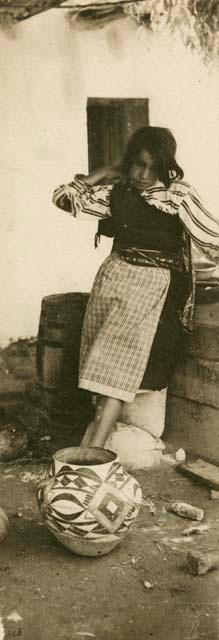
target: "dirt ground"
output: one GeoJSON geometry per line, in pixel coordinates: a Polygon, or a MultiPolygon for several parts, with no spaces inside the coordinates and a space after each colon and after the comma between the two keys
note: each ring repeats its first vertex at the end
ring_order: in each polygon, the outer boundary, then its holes
{"type": "MultiPolygon", "coordinates": [[[[36,503],[36,485],[48,469],[52,454],[57,448],[75,444],[77,426],[49,423],[44,413],[39,411],[37,390],[26,386],[18,392],[18,380],[24,384],[25,375],[22,379],[10,370],[5,374],[5,357],[1,353],[0,406],[6,408],[15,424],[18,417],[28,433],[28,447],[18,460],[0,462],[0,505],[8,514],[10,525],[8,536],[0,545],[0,640],[11,640],[17,638],[24,640],[85,640],[92,638],[99,640],[215,640],[219,640],[219,570],[212,571],[199,578],[188,573],[186,559],[189,550],[214,550],[219,548],[219,501],[211,500],[208,489],[182,476],[168,455],[160,467],[135,473],[142,487],[144,499],[139,516],[126,539],[108,555],[97,558],[76,557],[55,540],[42,522],[36,503]],[[193,523],[168,511],[171,502],[177,499],[188,502],[204,509],[206,522],[210,529],[199,535],[183,536],[184,529],[193,523]],[[13,375],[17,383],[16,394],[11,397],[9,377],[13,375]],[[150,589],[144,585],[145,580],[152,584],[150,589]]],[[[83,430],[85,417],[80,415],[78,421],[78,430],[83,430]]]]}
{"type": "Polygon", "coordinates": [[[108,555],[97,559],[80,557],[74,555],[55,540],[43,525],[37,508],[35,495],[37,482],[44,472],[48,465],[30,464],[1,464],[1,505],[8,514],[10,522],[10,533],[0,547],[0,614],[5,636],[0,634],[0,638],[30,640],[73,640],[91,638],[99,640],[153,639],[160,640],[215,640],[219,638],[219,575],[217,571],[213,571],[202,577],[194,577],[186,571],[187,550],[217,548],[219,536],[219,504],[209,499],[208,490],[180,476],[172,466],[168,465],[136,474],[141,484],[145,498],[150,498],[156,509],[156,514],[151,513],[147,506],[142,507],[141,512],[128,537],[108,555]],[[209,531],[198,536],[183,537],[182,532],[189,522],[166,511],[171,501],[177,498],[188,501],[203,508],[210,527],[209,531]],[[147,589],[144,585],[145,580],[153,584],[153,588],[147,589]]]}

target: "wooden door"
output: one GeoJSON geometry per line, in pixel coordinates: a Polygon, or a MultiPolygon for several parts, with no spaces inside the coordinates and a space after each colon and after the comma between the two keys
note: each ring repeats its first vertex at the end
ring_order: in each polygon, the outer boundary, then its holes
{"type": "Polygon", "coordinates": [[[88,98],[87,107],[88,145],[89,167],[89,172],[103,166],[117,163],[121,160],[127,141],[135,130],[142,126],[147,126],[149,123],[149,118],[148,99],[119,99],[97,98],[88,98]]]}

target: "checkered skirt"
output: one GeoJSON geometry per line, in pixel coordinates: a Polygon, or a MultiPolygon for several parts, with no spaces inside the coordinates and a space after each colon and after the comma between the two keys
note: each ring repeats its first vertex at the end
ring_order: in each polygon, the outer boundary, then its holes
{"type": "Polygon", "coordinates": [[[89,390],[95,393],[116,398],[128,402],[132,402],[140,386],[147,363],[170,282],[170,272],[166,269],[135,266],[122,261],[117,254],[113,252],[103,263],[96,276],[86,311],[82,332],[79,377],[79,387],[89,390]]]}

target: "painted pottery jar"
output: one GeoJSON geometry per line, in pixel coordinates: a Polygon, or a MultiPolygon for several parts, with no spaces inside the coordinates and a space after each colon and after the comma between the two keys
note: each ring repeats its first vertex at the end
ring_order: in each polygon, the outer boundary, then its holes
{"type": "Polygon", "coordinates": [[[109,553],[126,536],[140,509],[142,494],[141,489],[136,479],[129,475],[121,465],[117,456],[114,452],[96,447],[91,448],[73,447],[63,449],[56,452],[53,457],[53,463],[50,476],[39,484],[37,490],[38,505],[45,524],[54,536],[75,554],[89,556],[97,556],[109,553]]]}

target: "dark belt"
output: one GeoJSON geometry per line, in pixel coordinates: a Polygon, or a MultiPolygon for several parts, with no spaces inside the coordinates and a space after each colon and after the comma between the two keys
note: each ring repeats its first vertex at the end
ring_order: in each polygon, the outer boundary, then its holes
{"type": "Polygon", "coordinates": [[[180,255],[172,253],[167,253],[160,251],[140,249],[139,250],[133,249],[127,249],[116,247],[116,250],[122,260],[130,264],[138,266],[159,267],[157,268],[173,269],[181,272],[185,270],[185,269],[182,257],[180,255]]]}

